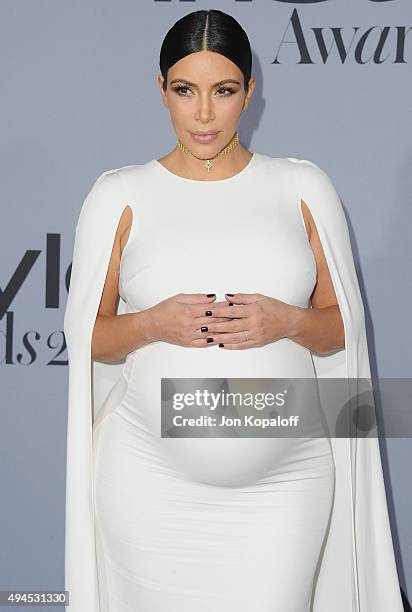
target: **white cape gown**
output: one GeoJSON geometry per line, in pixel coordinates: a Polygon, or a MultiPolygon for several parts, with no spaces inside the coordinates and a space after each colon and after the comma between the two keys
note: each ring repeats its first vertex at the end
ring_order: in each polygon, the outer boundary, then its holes
{"type": "MultiPolygon", "coordinates": [[[[92,476],[93,423],[107,394],[119,378],[123,362],[107,363],[91,361],[91,336],[101,297],[116,230],[122,213],[127,204],[123,184],[117,169],[104,172],[98,177],[83,204],[76,228],[70,287],[64,319],[64,327],[69,359],[69,383],[67,439],[65,553],[65,588],[69,593],[70,612],[100,612],[95,548],[92,476]]],[[[314,595],[313,612],[403,612],[388,515],[378,438],[331,438],[336,473],[335,498],[329,532],[314,595]]],[[[285,169],[296,189],[296,197],[303,198],[309,207],[317,228],[329,268],[345,327],[345,349],[331,354],[313,355],[316,377],[371,378],[363,305],[353,259],[347,223],[338,194],[327,174],[311,161],[284,157],[285,169]]],[[[120,299],[118,314],[125,312],[125,303],[120,299]]]]}

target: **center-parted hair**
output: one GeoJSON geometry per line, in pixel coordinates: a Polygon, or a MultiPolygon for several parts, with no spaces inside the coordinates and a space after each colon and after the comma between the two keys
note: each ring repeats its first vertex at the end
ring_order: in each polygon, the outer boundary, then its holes
{"type": "Polygon", "coordinates": [[[201,10],[192,12],[179,19],[166,34],[161,47],[159,64],[161,73],[164,78],[163,90],[167,89],[167,76],[169,68],[177,62],[191,53],[206,50],[221,54],[236,64],[243,74],[244,78],[244,89],[247,90],[252,68],[252,54],[249,40],[245,31],[234,17],[217,9],[201,10]]]}

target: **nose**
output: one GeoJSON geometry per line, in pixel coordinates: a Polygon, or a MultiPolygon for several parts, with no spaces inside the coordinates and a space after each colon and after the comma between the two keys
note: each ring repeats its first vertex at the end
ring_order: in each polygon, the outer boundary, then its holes
{"type": "Polygon", "coordinates": [[[212,99],[207,95],[204,96],[199,96],[199,101],[197,110],[196,114],[199,119],[203,122],[208,122],[216,116],[214,111],[212,99]]]}

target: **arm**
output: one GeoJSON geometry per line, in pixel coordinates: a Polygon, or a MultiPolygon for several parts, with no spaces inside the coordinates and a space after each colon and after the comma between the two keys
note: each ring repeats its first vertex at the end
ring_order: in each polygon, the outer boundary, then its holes
{"type": "Polygon", "coordinates": [[[314,352],[327,352],[345,348],[345,338],[343,321],[324,253],[316,227],[309,209],[302,198],[301,205],[310,244],[316,258],[317,270],[317,282],[311,297],[312,308],[293,307],[289,337],[295,341],[305,346],[314,352]]]}
{"type": "Polygon", "coordinates": [[[116,314],[119,300],[118,287],[119,282],[120,264],[122,252],[129,235],[132,221],[132,212],[130,207],[126,207],[122,215],[116,232],[102,296],[92,335],[92,359],[103,361],[116,360],[123,357],[128,353],[152,341],[151,327],[152,323],[151,309],[134,313],[116,314]]]}

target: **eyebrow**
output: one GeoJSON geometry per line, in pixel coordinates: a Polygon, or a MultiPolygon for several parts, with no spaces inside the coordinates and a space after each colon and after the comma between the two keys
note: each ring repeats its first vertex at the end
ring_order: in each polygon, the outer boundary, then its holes
{"type": "MultiPolygon", "coordinates": [[[[211,87],[214,87],[219,86],[227,83],[231,83],[239,85],[241,85],[241,84],[238,80],[232,79],[226,79],[216,83],[211,87]]],[[[191,86],[196,87],[197,87],[197,85],[185,79],[181,79],[175,78],[169,83],[172,84],[178,82],[184,83],[191,86]]]]}

